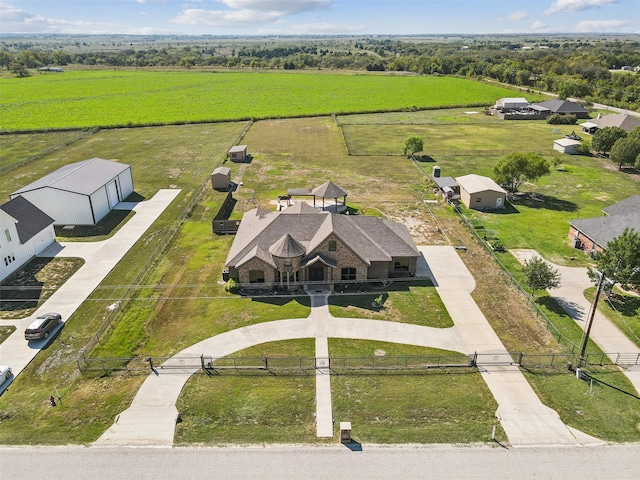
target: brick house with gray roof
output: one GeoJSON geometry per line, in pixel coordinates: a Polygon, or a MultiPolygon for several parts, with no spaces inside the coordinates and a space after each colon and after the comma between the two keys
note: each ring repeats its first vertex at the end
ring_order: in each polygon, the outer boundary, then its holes
{"type": "Polygon", "coordinates": [[[572,220],[570,220],[569,238],[574,242],[574,246],[588,252],[594,252],[606,249],[607,243],[622,234],[626,228],[630,228],[640,232],[640,195],[634,195],[624,200],[603,209],[604,215],[600,217],[572,220]]]}
{"type": "Polygon", "coordinates": [[[367,216],[351,216],[319,211],[315,209],[290,207],[281,211],[271,212],[255,209],[245,213],[225,264],[229,271],[229,277],[242,284],[263,284],[254,286],[288,289],[308,288],[312,284],[328,284],[332,289],[336,283],[362,282],[415,275],[419,253],[406,226],[383,218],[367,216]]]}

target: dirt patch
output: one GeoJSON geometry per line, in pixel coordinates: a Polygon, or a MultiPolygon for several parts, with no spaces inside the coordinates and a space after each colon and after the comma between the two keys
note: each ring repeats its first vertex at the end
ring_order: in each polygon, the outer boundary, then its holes
{"type": "Polygon", "coordinates": [[[30,315],[61,286],[84,264],[84,260],[76,258],[35,258],[19,271],[10,276],[0,284],[1,293],[0,306],[0,318],[22,318],[30,315]]]}

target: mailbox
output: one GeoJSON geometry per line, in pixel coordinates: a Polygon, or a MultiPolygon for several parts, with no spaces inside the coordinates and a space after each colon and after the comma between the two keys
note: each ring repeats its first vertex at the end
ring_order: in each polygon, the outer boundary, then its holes
{"type": "Polygon", "coordinates": [[[341,443],[350,443],[351,441],[351,422],[340,422],[340,439],[341,443]]]}

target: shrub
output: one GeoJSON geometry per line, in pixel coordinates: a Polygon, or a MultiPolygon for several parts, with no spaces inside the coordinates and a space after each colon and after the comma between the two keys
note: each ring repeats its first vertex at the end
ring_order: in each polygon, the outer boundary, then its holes
{"type": "Polygon", "coordinates": [[[554,114],[549,116],[546,120],[548,124],[559,125],[571,125],[576,124],[577,118],[576,116],[571,114],[565,115],[558,114],[554,114]]]}
{"type": "Polygon", "coordinates": [[[227,282],[225,286],[225,291],[226,291],[230,293],[236,293],[239,291],[239,287],[237,283],[234,279],[230,278],[227,282]]]}

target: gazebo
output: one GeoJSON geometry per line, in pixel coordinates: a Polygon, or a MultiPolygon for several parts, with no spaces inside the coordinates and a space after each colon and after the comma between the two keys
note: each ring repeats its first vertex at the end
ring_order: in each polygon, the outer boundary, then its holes
{"type": "Polygon", "coordinates": [[[289,189],[287,194],[289,197],[300,196],[313,196],[313,207],[331,211],[338,213],[345,211],[347,209],[346,204],[346,200],[347,192],[341,187],[330,181],[329,181],[313,189],[295,188],[289,189]],[[320,207],[316,205],[316,198],[322,198],[322,206],[320,207]],[[324,199],[332,199],[335,201],[327,205],[324,199]]]}

